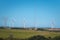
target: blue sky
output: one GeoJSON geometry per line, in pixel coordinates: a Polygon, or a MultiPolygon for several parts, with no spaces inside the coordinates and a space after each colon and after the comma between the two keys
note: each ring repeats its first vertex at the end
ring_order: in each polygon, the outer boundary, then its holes
{"type": "Polygon", "coordinates": [[[25,20],[25,23],[26,27],[34,27],[36,22],[37,27],[51,27],[51,23],[53,19],[55,24],[54,25],[55,28],[60,28],[60,0],[0,0],[0,26],[3,26],[5,24],[3,24],[5,19],[3,18],[7,18],[7,23],[6,21],[7,24],[5,25],[10,26],[21,27],[23,26],[23,21],[25,20]],[[12,24],[13,19],[14,21],[12,24]],[[24,19],[24,18],[25,18],[26,19],[24,19]]]}

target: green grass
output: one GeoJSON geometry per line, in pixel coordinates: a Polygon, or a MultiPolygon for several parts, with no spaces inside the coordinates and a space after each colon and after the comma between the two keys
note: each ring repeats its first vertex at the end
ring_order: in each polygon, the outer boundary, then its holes
{"type": "Polygon", "coordinates": [[[51,32],[45,31],[41,31],[29,30],[22,30],[10,29],[12,30],[4,29],[0,29],[0,37],[5,38],[9,37],[9,34],[12,33],[14,38],[20,38],[25,39],[23,38],[28,38],[35,35],[42,35],[46,37],[54,37],[60,35],[60,32],[51,32]]]}

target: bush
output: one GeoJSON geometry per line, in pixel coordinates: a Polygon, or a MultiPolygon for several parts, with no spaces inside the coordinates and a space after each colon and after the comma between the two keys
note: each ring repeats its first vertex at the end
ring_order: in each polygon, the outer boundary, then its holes
{"type": "Polygon", "coordinates": [[[28,39],[29,40],[49,40],[43,36],[39,35],[35,36],[34,36],[28,39]]]}
{"type": "Polygon", "coordinates": [[[0,40],[3,40],[3,38],[0,38],[0,40]]]}
{"type": "Polygon", "coordinates": [[[53,40],[60,40],[60,36],[57,36],[52,39],[53,40]]]}

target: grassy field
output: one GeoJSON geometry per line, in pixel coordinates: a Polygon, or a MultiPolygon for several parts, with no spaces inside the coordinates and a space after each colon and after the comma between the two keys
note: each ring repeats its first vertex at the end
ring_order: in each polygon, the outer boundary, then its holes
{"type": "Polygon", "coordinates": [[[31,37],[35,35],[42,35],[46,37],[52,37],[52,38],[56,36],[60,35],[60,32],[51,32],[45,31],[41,31],[29,30],[22,30],[16,29],[18,30],[14,29],[9,29],[11,30],[7,29],[0,29],[0,36],[1,38],[5,38],[9,37],[9,34],[12,33],[14,38],[22,38],[23,39],[31,37]]]}

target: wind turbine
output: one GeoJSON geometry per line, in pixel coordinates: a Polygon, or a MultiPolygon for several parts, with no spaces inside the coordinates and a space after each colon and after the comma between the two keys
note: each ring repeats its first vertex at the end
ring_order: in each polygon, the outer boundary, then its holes
{"type": "Polygon", "coordinates": [[[35,21],[35,30],[37,30],[37,21],[35,21]]]}
{"type": "Polygon", "coordinates": [[[55,21],[53,20],[52,19],[51,26],[52,31],[55,26],[55,21]]]}
{"type": "Polygon", "coordinates": [[[26,23],[25,18],[24,16],[23,22],[23,26],[24,30],[26,26],[25,21],[26,23]]]}
{"type": "Polygon", "coordinates": [[[15,16],[11,21],[11,26],[14,27],[15,20],[15,16]]]}
{"type": "Polygon", "coordinates": [[[37,5],[35,1],[35,6],[34,13],[35,23],[34,21],[35,29],[36,31],[37,29],[37,5]]]}
{"type": "Polygon", "coordinates": [[[8,29],[7,28],[7,24],[8,18],[6,17],[4,17],[3,22],[4,28],[8,29]]]}

